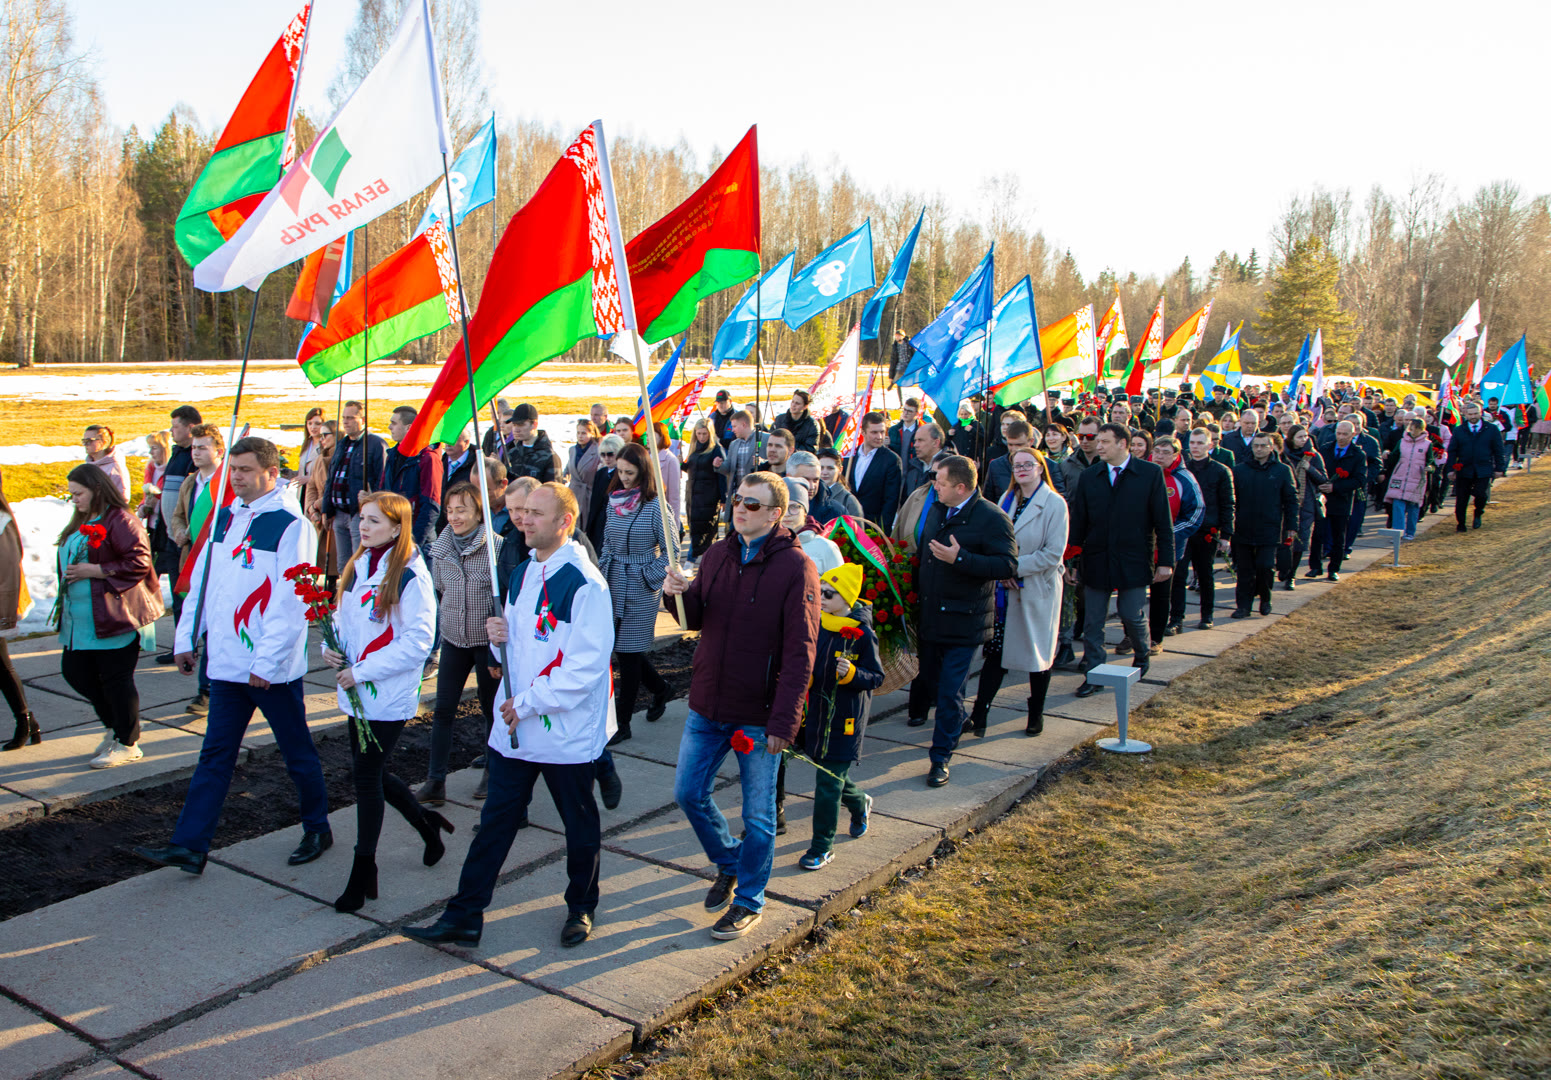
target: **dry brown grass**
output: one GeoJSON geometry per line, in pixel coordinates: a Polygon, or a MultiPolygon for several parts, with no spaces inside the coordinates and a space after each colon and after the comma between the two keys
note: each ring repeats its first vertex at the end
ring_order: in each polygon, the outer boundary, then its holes
{"type": "Polygon", "coordinates": [[[1551,929],[1548,925],[1551,621],[1544,584],[1551,579],[1551,476],[1537,472],[1502,488],[1484,531],[1457,536],[1449,523],[1407,549],[1408,569],[1365,573],[1172,685],[1147,705],[1139,733],[1160,748],[1146,759],[1097,757],[1052,783],[925,878],[900,883],[803,960],[769,965],[764,986],[686,1026],[646,1072],[655,1077],[1359,1077],[1539,1078],[1551,1074],[1551,929]]]}

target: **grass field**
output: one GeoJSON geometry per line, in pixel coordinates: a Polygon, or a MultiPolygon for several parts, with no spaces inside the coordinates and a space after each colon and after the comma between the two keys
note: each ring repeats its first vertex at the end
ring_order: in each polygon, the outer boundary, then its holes
{"type": "Polygon", "coordinates": [[[1485,530],[1457,536],[1449,521],[1403,552],[1408,567],[1364,573],[1171,685],[1148,703],[1136,728],[1158,750],[1141,759],[1077,752],[1060,777],[929,873],[896,885],[802,956],[774,961],[735,993],[706,1007],[652,1055],[645,1076],[671,1078],[943,1077],[1156,1078],[1335,1077],[1540,1078],[1551,1074],[1551,738],[1551,613],[1544,584],[1551,579],[1551,474],[1536,472],[1501,488],[1485,530]]]}

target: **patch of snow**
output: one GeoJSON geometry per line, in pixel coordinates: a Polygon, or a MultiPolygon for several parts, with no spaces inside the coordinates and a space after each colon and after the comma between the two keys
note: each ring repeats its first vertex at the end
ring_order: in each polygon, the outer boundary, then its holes
{"type": "MultiPolygon", "coordinates": [[[[79,444],[68,446],[49,446],[33,443],[18,445],[0,446],[0,465],[9,466],[15,465],[48,464],[67,462],[84,462],[85,458],[84,451],[79,444]]],[[[126,455],[132,454],[127,449],[126,455]]]]}

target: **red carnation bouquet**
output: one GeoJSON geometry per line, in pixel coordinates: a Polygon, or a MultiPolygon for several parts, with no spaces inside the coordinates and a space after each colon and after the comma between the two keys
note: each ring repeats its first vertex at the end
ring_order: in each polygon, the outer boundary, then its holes
{"type": "Polygon", "coordinates": [[[86,537],[87,547],[92,550],[99,549],[105,540],[107,531],[106,526],[99,524],[84,524],[79,527],[79,531],[86,537]]]}
{"type": "MultiPolygon", "coordinates": [[[[286,569],[282,577],[294,583],[294,590],[307,606],[305,617],[308,622],[319,626],[326,647],[344,657],[346,666],[352,666],[347,650],[340,639],[333,617],[337,604],[334,594],[320,583],[326,576],[322,568],[311,564],[301,563],[286,569]]],[[[365,708],[356,686],[344,690],[352,710],[351,719],[360,737],[361,747],[376,747],[378,743],[365,716],[365,708]]]]}
{"type": "Polygon", "coordinates": [[[861,595],[873,607],[873,626],[882,659],[887,663],[899,652],[914,653],[919,599],[915,589],[918,560],[897,549],[877,525],[858,518],[847,516],[836,518],[822,532],[838,546],[844,559],[861,567],[863,571],[861,595]]]}

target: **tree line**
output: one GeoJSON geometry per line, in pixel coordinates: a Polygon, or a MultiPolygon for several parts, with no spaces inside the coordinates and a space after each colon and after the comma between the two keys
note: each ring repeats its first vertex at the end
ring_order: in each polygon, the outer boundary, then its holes
{"type": "MultiPolygon", "coordinates": [[[[1165,276],[1110,268],[1085,279],[1071,250],[1057,250],[1032,220],[1018,176],[986,179],[975,206],[954,206],[940,193],[864,187],[841,165],[818,168],[806,159],[787,167],[762,167],[762,243],[766,268],[795,249],[799,266],[870,216],[879,279],[924,206],[926,219],[904,294],[890,305],[883,330],[922,328],[995,241],[999,292],[1030,275],[1042,324],[1090,302],[1099,319],[1119,292],[1132,342],[1137,342],[1160,293],[1166,298],[1167,332],[1210,297],[1216,302],[1203,353],[1214,352],[1224,325],[1244,323],[1240,352],[1246,371],[1288,371],[1308,330],[1323,328],[1328,371],[1435,380],[1437,342],[1478,297],[1497,352],[1527,331],[1534,357],[1551,335],[1551,205],[1505,180],[1461,197],[1438,175],[1419,177],[1402,193],[1374,187],[1358,202],[1350,191],[1317,189],[1291,199],[1271,226],[1265,251],[1221,252],[1204,273],[1187,259],[1165,276]]],[[[174,219],[220,132],[205,129],[188,105],[177,105],[155,132],[117,129],[73,35],[67,0],[9,0],[4,9],[4,95],[0,99],[0,358],[15,364],[225,359],[240,355],[252,293],[201,293],[173,243],[174,219]]],[[[531,195],[576,132],[498,116],[498,195],[494,206],[474,211],[459,230],[465,286],[476,303],[500,226],[531,195]]],[[[702,162],[687,145],[662,146],[624,136],[610,145],[624,230],[632,236],[688,196],[719,162],[719,153],[702,162]]],[[[479,45],[479,0],[434,0],[433,9],[453,135],[460,145],[490,115],[479,45]]],[[[867,298],[862,293],[794,331],[768,323],[761,346],[767,363],[823,363],[838,348],[867,298]]],[[[371,67],[392,35],[401,0],[362,0],[330,95],[336,105],[371,67]]],[[[294,355],[302,326],[284,316],[295,268],[274,274],[259,295],[253,355],[273,358],[294,355]]],[[[407,241],[428,197],[423,195],[355,233],[357,274],[407,241]]],[[[733,288],[707,302],[691,331],[686,356],[708,356],[715,331],[742,294],[733,288]]],[[[448,330],[404,350],[416,362],[439,362],[454,342],[448,330]]],[[[604,344],[587,341],[570,358],[602,359],[604,344]]],[[[318,120],[298,116],[298,143],[305,146],[318,120]]],[[[725,132],[728,149],[743,134],[725,132]]]]}

